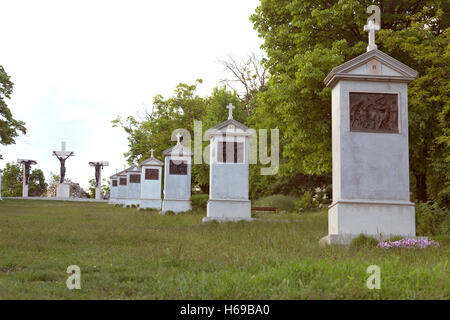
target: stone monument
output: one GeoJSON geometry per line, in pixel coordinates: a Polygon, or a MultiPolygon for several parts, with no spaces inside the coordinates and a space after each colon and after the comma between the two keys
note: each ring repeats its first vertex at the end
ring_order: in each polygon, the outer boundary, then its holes
{"type": "Polygon", "coordinates": [[[228,120],[208,130],[205,135],[210,141],[210,185],[209,200],[207,204],[207,216],[202,220],[205,222],[212,220],[224,221],[243,220],[251,220],[251,202],[248,198],[249,190],[249,149],[250,137],[254,132],[244,125],[233,119],[232,111],[235,107],[230,103],[227,107],[229,110],[228,120]]]}
{"type": "Polygon", "coordinates": [[[29,180],[31,165],[33,165],[37,164],[37,161],[33,160],[25,159],[17,159],[17,163],[22,165],[23,167],[23,188],[22,197],[28,197],[29,195],[28,189],[29,187],[29,180]]]}
{"type": "Polygon", "coordinates": [[[110,176],[110,195],[108,203],[111,204],[116,204],[117,202],[118,184],[118,180],[117,171],[116,169],[116,174],[110,176]]]}
{"type": "Polygon", "coordinates": [[[146,208],[161,209],[161,181],[163,162],[155,158],[153,154],[155,150],[151,149],[151,157],[141,162],[140,165],[142,169],[141,176],[141,200],[140,207],[144,209],[146,208]]]}
{"type": "Polygon", "coordinates": [[[162,211],[165,212],[170,210],[176,213],[183,211],[187,211],[191,209],[190,199],[191,195],[191,153],[190,148],[186,147],[180,142],[181,134],[177,134],[177,144],[163,152],[163,156],[165,157],[164,192],[164,198],[162,206],[162,211]]]}
{"type": "Polygon", "coordinates": [[[69,157],[74,156],[74,152],[70,151],[66,151],[66,142],[61,142],[61,151],[53,151],[53,155],[57,157],[60,162],[60,181],[57,187],[56,197],[59,198],[69,198],[70,196],[70,184],[64,182],[66,170],[65,166],[65,162],[69,157]]]}
{"type": "Polygon", "coordinates": [[[96,162],[89,162],[90,167],[95,167],[95,179],[96,183],[95,188],[95,199],[100,200],[104,199],[103,198],[101,187],[101,170],[102,170],[104,166],[109,166],[109,162],[105,161],[100,161],[96,162]]]}
{"type": "Polygon", "coordinates": [[[117,193],[117,195],[115,203],[124,205],[126,203],[127,195],[127,178],[126,169],[116,174],[118,182],[117,193]]]}
{"type": "Polygon", "coordinates": [[[133,205],[137,206],[140,205],[141,191],[141,168],[137,166],[133,166],[125,170],[127,177],[127,196],[124,205],[133,205]]]}
{"type": "Polygon", "coordinates": [[[417,75],[416,71],[377,49],[375,42],[375,31],[380,29],[371,19],[364,29],[369,32],[369,45],[365,53],[333,69],[324,80],[326,86],[332,89],[332,165],[333,199],[328,212],[328,236],[322,238],[321,243],[332,244],[349,244],[352,239],[360,234],[386,239],[392,236],[415,237],[415,216],[414,203],[410,202],[409,183],[408,130],[408,94],[407,86],[417,75]]]}

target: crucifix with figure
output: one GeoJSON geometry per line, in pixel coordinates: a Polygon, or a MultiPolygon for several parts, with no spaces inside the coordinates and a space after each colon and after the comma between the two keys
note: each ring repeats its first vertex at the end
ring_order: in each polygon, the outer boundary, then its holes
{"type": "Polygon", "coordinates": [[[105,161],[100,161],[96,162],[89,162],[89,164],[91,167],[95,167],[95,182],[96,180],[95,189],[95,199],[99,200],[103,198],[101,191],[101,170],[102,170],[104,166],[109,166],[109,162],[105,161]]]}
{"type": "Polygon", "coordinates": [[[62,141],[64,142],[61,142],[61,151],[53,151],[53,155],[57,157],[60,162],[60,184],[64,183],[65,174],[66,170],[65,166],[65,162],[70,156],[74,156],[74,152],[70,151],[66,151],[66,142],[62,141]]]}
{"type": "Polygon", "coordinates": [[[24,197],[28,197],[28,189],[30,173],[31,165],[33,165],[37,164],[37,161],[33,160],[25,159],[17,159],[17,163],[23,165],[23,186],[22,191],[23,189],[22,196],[24,197]]]}

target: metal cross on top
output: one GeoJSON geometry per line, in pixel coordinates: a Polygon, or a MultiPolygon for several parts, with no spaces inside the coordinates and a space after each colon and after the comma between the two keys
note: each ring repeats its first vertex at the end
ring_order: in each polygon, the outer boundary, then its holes
{"type": "Polygon", "coordinates": [[[151,154],[151,158],[155,157],[154,156],[154,149],[150,149],[151,154]]]}
{"type": "Polygon", "coordinates": [[[377,46],[375,42],[375,32],[379,30],[380,30],[380,26],[374,23],[374,20],[369,20],[367,25],[364,26],[364,31],[369,32],[369,44],[367,48],[367,51],[376,50],[377,48],[377,46]]]}
{"type": "Polygon", "coordinates": [[[231,104],[233,103],[229,103],[229,105],[225,108],[229,109],[229,113],[228,120],[233,119],[233,109],[236,107],[231,104]]]}

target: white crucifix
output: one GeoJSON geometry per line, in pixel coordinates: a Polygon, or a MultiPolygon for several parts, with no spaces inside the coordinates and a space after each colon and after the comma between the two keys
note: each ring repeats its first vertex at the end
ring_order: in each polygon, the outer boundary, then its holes
{"type": "Polygon", "coordinates": [[[151,158],[155,157],[154,156],[154,149],[150,149],[151,153],[151,158]]]}
{"type": "Polygon", "coordinates": [[[375,42],[375,32],[379,30],[380,30],[380,26],[374,23],[374,20],[369,20],[367,25],[364,26],[364,31],[369,32],[369,44],[367,48],[367,51],[369,51],[377,49],[377,46],[375,42]]]}
{"type": "Polygon", "coordinates": [[[53,154],[58,157],[62,157],[73,156],[74,154],[74,152],[68,151],[66,151],[66,142],[64,141],[62,142],[61,143],[61,151],[53,151],[53,154]]]}
{"type": "Polygon", "coordinates": [[[225,108],[229,109],[229,111],[228,120],[233,119],[233,109],[236,107],[231,104],[233,103],[229,103],[229,105],[225,108]]]}

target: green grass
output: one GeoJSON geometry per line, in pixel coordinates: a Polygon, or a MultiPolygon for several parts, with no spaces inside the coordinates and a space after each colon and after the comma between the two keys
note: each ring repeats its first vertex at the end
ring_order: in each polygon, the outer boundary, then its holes
{"type": "Polygon", "coordinates": [[[295,209],[295,204],[299,199],[299,198],[292,196],[288,196],[280,194],[276,194],[278,195],[273,195],[269,196],[256,200],[252,203],[252,205],[260,207],[276,207],[281,211],[293,212],[295,209]]]}
{"type": "Polygon", "coordinates": [[[164,216],[154,212],[121,208],[105,204],[47,201],[4,200],[0,204],[0,299],[448,299],[450,286],[448,261],[450,244],[442,244],[441,248],[430,248],[422,250],[383,250],[375,248],[352,249],[339,247],[318,247],[318,240],[327,234],[327,211],[309,213],[276,215],[269,213],[258,214],[259,220],[251,222],[201,224],[204,213],[164,216]],[[82,290],[67,290],[66,285],[68,265],[78,265],[81,269],[82,290]],[[381,290],[366,289],[367,267],[374,264],[381,267],[381,290]]]}

